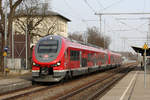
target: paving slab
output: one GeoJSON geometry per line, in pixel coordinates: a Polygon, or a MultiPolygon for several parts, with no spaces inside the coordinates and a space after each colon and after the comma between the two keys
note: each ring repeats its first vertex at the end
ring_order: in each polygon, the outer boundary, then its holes
{"type": "Polygon", "coordinates": [[[144,78],[144,71],[139,68],[141,67],[137,67],[136,69],[131,72],[127,75],[120,81],[108,92],[99,100],[150,100],[150,74],[149,70],[147,71],[146,78],[146,88],[144,84],[145,83],[144,78]]]}
{"type": "Polygon", "coordinates": [[[32,82],[31,73],[28,74],[15,76],[14,77],[10,76],[5,77],[7,76],[1,76],[0,81],[0,94],[8,92],[15,90],[16,90],[28,87],[32,85],[32,82]]]}

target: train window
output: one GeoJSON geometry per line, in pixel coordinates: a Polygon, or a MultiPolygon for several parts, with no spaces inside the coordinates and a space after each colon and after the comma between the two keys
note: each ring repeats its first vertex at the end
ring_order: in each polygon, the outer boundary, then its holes
{"type": "Polygon", "coordinates": [[[75,61],[79,60],[79,51],[77,51],[71,50],[70,53],[70,60],[75,61]]]}
{"type": "Polygon", "coordinates": [[[92,55],[90,54],[88,54],[88,61],[92,61],[91,60],[92,55]]]}
{"type": "Polygon", "coordinates": [[[113,63],[114,59],[113,61],[113,56],[111,56],[111,63],[113,63]]]}
{"type": "Polygon", "coordinates": [[[101,56],[101,61],[103,65],[104,63],[104,58],[105,60],[103,53],[101,56]]]}
{"type": "Polygon", "coordinates": [[[38,49],[38,53],[56,53],[58,49],[58,40],[44,40],[46,41],[42,41],[39,45],[38,49]]]}

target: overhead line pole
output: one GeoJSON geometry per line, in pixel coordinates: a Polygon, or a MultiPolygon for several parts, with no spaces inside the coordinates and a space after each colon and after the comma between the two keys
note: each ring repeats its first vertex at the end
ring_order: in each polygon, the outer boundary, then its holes
{"type": "MultiPolygon", "coordinates": [[[[149,20],[149,30],[148,34],[150,34],[150,17],[149,20]]],[[[148,37],[148,40],[147,41],[149,41],[150,35],[146,36],[148,37]]],[[[148,44],[149,47],[149,43],[147,42],[148,44]]]]}

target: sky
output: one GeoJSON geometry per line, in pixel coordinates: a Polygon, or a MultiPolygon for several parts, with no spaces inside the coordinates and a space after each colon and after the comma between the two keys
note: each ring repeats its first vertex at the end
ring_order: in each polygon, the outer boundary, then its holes
{"type": "MultiPolygon", "coordinates": [[[[92,27],[95,26],[99,28],[100,26],[99,16],[94,14],[97,13],[140,13],[149,12],[150,10],[150,0],[52,0],[51,5],[52,10],[56,11],[57,12],[70,19],[71,21],[68,26],[68,31],[71,32],[79,32],[82,34],[85,32],[88,27],[92,27]]],[[[150,35],[149,30],[150,32],[149,26],[150,20],[147,18],[150,18],[150,15],[103,15],[102,18],[102,34],[106,35],[110,37],[112,41],[109,48],[112,50],[119,51],[129,51],[133,52],[131,46],[137,46],[141,47],[143,46],[146,39],[147,34],[150,35]]]]}

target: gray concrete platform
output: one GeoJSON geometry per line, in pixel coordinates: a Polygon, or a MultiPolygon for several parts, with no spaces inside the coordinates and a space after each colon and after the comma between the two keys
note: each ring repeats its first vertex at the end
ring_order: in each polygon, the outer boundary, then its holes
{"type": "Polygon", "coordinates": [[[10,76],[5,77],[7,76],[1,76],[0,79],[0,94],[15,90],[16,90],[28,87],[32,85],[32,81],[30,80],[32,80],[31,73],[29,73],[24,75],[10,76]]]}
{"type": "Polygon", "coordinates": [[[141,67],[137,67],[136,69],[131,72],[127,75],[120,81],[108,92],[99,100],[150,100],[150,73],[148,69],[147,71],[146,78],[146,82],[144,80],[144,71],[139,68],[141,67]],[[145,86],[144,83],[146,83],[146,84],[145,86]]]}

